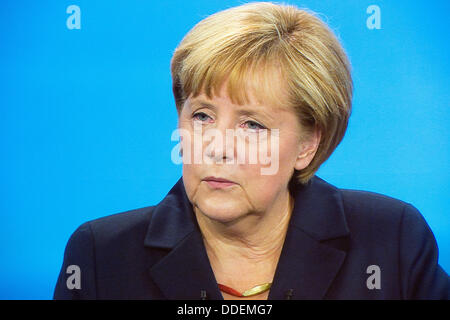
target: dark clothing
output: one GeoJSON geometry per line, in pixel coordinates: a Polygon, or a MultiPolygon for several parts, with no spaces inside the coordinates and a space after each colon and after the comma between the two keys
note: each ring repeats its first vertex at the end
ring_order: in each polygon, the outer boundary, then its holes
{"type": "MultiPolygon", "coordinates": [[[[269,299],[284,299],[288,296],[292,299],[449,299],[450,283],[448,275],[437,263],[438,251],[435,238],[421,214],[410,204],[378,194],[361,191],[339,189],[315,176],[307,185],[295,185],[293,192],[295,203],[284,244],[269,294],[269,299]]],[[[181,177],[164,199],[159,204],[106,217],[84,223],[73,233],[66,247],[63,264],[54,293],[54,299],[200,299],[203,291],[208,299],[223,299],[216,282],[193,211],[181,177]],[[71,273],[65,273],[69,265],[80,266],[81,289],[68,289],[66,282],[71,273]]]]}

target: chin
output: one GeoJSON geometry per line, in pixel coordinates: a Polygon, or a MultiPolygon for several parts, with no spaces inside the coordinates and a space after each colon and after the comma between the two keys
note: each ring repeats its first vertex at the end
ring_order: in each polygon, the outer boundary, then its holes
{"type": "Polygon", "coordinates": [[[234,205],[228,201],[215,201],[210,198],[208,200],[197,205],[202,214],[210,219],[218,222],[227,223],[232,222],[246,215],[243,209],[238,206],[234,205]]]}

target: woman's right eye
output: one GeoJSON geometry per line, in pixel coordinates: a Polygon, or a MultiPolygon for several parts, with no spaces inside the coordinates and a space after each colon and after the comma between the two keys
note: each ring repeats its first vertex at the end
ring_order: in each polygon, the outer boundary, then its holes
{"type": "Polygon", "coordinates": [[[198,112],[193,115],[193,119],[196,120],[203,121],[201,122],[207,121],[210,117],[206,114],[202,112],[198,112]]]}

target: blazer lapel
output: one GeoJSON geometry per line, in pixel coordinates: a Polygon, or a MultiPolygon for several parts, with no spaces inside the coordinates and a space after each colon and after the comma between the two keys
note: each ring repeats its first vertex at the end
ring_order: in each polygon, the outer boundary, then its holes
{"type": "Polygon", "coordinates": [[[322,299],[325,295],[345,260],[349,233],[345,219],[340,191],[316,176],[305,186],[295,186],[295,203],[285,241],[275,274],[272,288],[269,294],[269,299],[285,299],[290,295],[292,299],[322,299]]]}
{"type": "Polygon", "coordinates": [[[186,195],[182,179],[181,177],[164,199],[156,207],[144,243],[148,247],[167,249],[171,251],[149,269],[150,276],[163,293],[167,299],[173,300],[188,299],[200,299],[202,290],[206,291],[207,299],[223,299],[218,287],[203,243],[202,236],[197,223],[189,200],[186,195]]]}
{"type": "Polygon", "coordinates": [[[159,287],[167,299],[174,300],[186,299],[189,300],[197,300],[201,299],[201,292],[205,291],[207,299],[211,299],[216,300],[223,299],[218,287],[206,253],[202,241],[201,236],[199,232],[192,232],[165,257],[150,269],[150,274],[153,280],[159,287]]]}
{"type": "Polygon", "coordinates": [[[345,252],[332,248],[313,239],[298,229],[294,228],[288,233],[283,250],[275,274],[272,287],[269,294],[269,299],[274,300],[288,299],[290,289],[291,291],[291,299],[310,299],[315,300],[323,298],[340,268],[345,258],[345,252]]]}

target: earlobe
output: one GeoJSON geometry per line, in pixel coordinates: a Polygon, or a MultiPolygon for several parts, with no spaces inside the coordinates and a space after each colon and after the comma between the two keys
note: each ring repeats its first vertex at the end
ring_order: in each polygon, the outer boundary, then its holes
{"type": "Polygon", "coordinates": [[[296,160],[295,165],[295,169],[297,170],[301,170],[305,168],[309,165],[313,158],[315,153],[315,150],[309,150],[305,152],[304,152],[301,154],[299,154],[296,160]]]}
{"type": "Polygon", "coordinates": [[[314,157],[319,145],[321,136],[320,130],[316,129],[309,139],[309,141],[305,141],[301,148],[301,152],[297,157],[295,164],[295,169],[297,170],[301,170],[307,167],[311,162],[314,157]]]}
{"type": "Polygon", "coordinates": [[[303,159],[308,156],[316,150],[310,150],[308,151],[303,153],[299,155],[298,154],[298,159],[303,159]]]}

